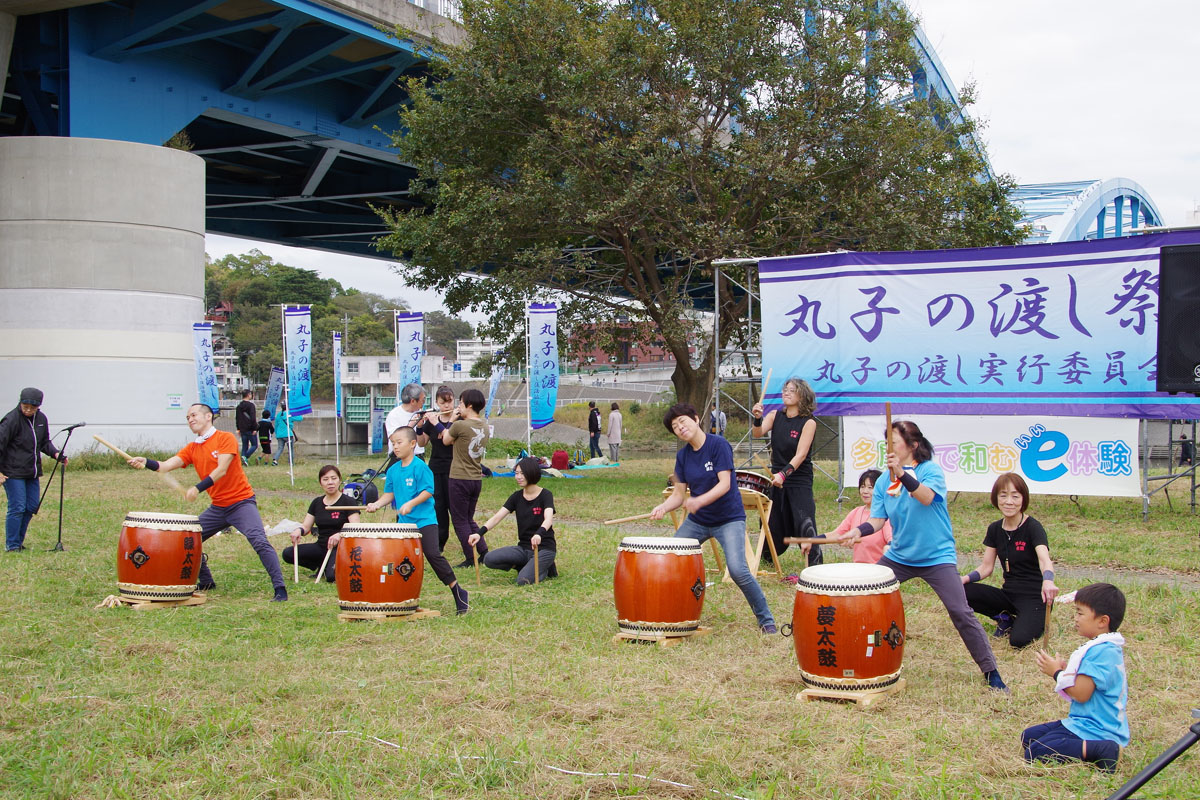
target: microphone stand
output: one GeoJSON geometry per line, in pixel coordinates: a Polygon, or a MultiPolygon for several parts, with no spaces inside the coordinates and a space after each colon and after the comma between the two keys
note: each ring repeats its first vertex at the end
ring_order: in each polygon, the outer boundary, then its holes
{"type": "MultiPolygon", "coordinates": [[[[65,464],[60,476],[60,491],[57,541],[51,552],[65,552],[65,548],[62,543],[62,530],[63,508],[65,489],[65,464]]],[[[65,457],[67,447],[75,426],[66,429],[67,436],[60,450],[60,458],[56,458],[54,466],[46,487],[39,501],[35,514],[39,511],[61,462],[61,457],[65,457]]]]}

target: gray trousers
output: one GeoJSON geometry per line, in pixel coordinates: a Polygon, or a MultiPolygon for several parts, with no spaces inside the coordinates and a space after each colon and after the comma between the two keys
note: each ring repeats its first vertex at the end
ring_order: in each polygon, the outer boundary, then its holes
{"type": "Polygon", "coordinates": [[[882,557],[877,563],[892,569],[897,579],[902,583],[913,578],[921,578],[933,589],[950,615],[951,620],[974,661],[982,672],[986,673],[998,668],[987,635],[975,614],[968,604],[964,587],[955,564],[940,564],[923,567],[908,566],[882,557]]]}
{"type": "MultiPolygon", "coordinates": [[[[534,562],[532,549],[526,549],[518,545],[490,549],[481,562],[489,568],[503,570],[518,569],[517,585],[525,585],[534,583],[534,562]]],[[[552,572],[557,577],[557,571],[554,567],[556,550],[539,547],[538,554],[538,581],[546,581],[552,572]]]]}
{"type": "Polygon", "coordinates": [[[619,455],[620,443],[610,443],[608,445],[610,454],[609,457],[611,462],[615,463],[619,462],[619,455]]]}
{"type": "MultiPolygon", "coordinates": [[[[231,526],[240,532],[249,542],[258,555],[275,589],[286,588],[277,553],[268,541],[255,498],[251,497],[227,507],[212,505],[199,515],[202,532],[202,540],[207,540],[225,528],[231,526]]],[[[200,585],[215,583],[205,557],[199,572],[199,581],[200,585]]]]}

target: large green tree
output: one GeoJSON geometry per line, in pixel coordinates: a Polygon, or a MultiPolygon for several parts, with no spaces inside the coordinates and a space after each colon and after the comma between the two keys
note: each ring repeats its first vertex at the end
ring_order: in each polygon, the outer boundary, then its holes
{"type": "MultiPolygon", "coordinates": [[[[1005,199],[1011,179],[989,179],[981,153],[962,144],[974,128],[951,107],[914,95],[911,84],[913,22],[901,6],[866,0],[461,0],[465,45],[441,48],[431,82],[410,81],[411,106],[403,112],[395,145],[421,176],[410,188],[429,204],[426,213],[383,212],[392,232],[383,243],[416,269],[405,274],[414,285],[441,290],[451,311],[471,307],[491,314],[485,334],[508,340],[520,327],[524,301],[554,293],[563,300],[560,330],[590,331],[621,318],[645,321],[676,357],[675,386],[679,398],[702,403],[712,384],[711,342],[687,312],[705,294],[711,301],[712,260],[826,251],[960,247],[1016,242],[1016,211],[1005,199]],[[696,362],[688,358],[688,342],[701,345],[696,362]]],[[[723,284],[717,309],[725,339],[743,326],[747,300],[723,284]]],[[[582,337],[562,337],[565,350],[582,337]]]]}

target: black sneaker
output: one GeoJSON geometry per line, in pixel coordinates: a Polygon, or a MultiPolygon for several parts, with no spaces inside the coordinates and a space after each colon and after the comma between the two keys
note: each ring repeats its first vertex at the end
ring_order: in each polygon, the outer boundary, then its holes
{"type": "Polygon", "coordinates": [[[1006,694],[1010,694],[1010,690],[1004,682],[999,674],[998,670],[991,670],[984,675],[986,681],[990,689],[999,692],[1006,694]]]}
{"type": "Polygon", "coordinates": [[[288,600],[288,594],[286,588],[282,587],[277,587],[271,602],[283,602],[288,600]]]}
{"type": "Polygon", "coordinates": [[[993,634],[993,638],[1002,638],[1010,634],[1012,626],[1013,620],[1012,616],[1006,612],[1003,612],[995,618],[997,625],[996,629],[993,634]]]}
{"type": "Polygon", "coordinates": [[[474,562],[470,560],[465,560],[455,566],[456,569],[471,568],[474,564],[474,562]]]}

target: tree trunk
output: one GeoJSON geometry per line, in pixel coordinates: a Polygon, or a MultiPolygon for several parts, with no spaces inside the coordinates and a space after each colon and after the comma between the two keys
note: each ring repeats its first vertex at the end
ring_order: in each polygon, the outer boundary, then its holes
{"type": "Polygon", "coordinates": [[[701,363],[696,368],[684,361],[678,361],[672,376],[677,402],[691,404],[702,418],[709,405],[712,392],[713,380],[712,353],[711,347],[705,348],[701,363]]]}

